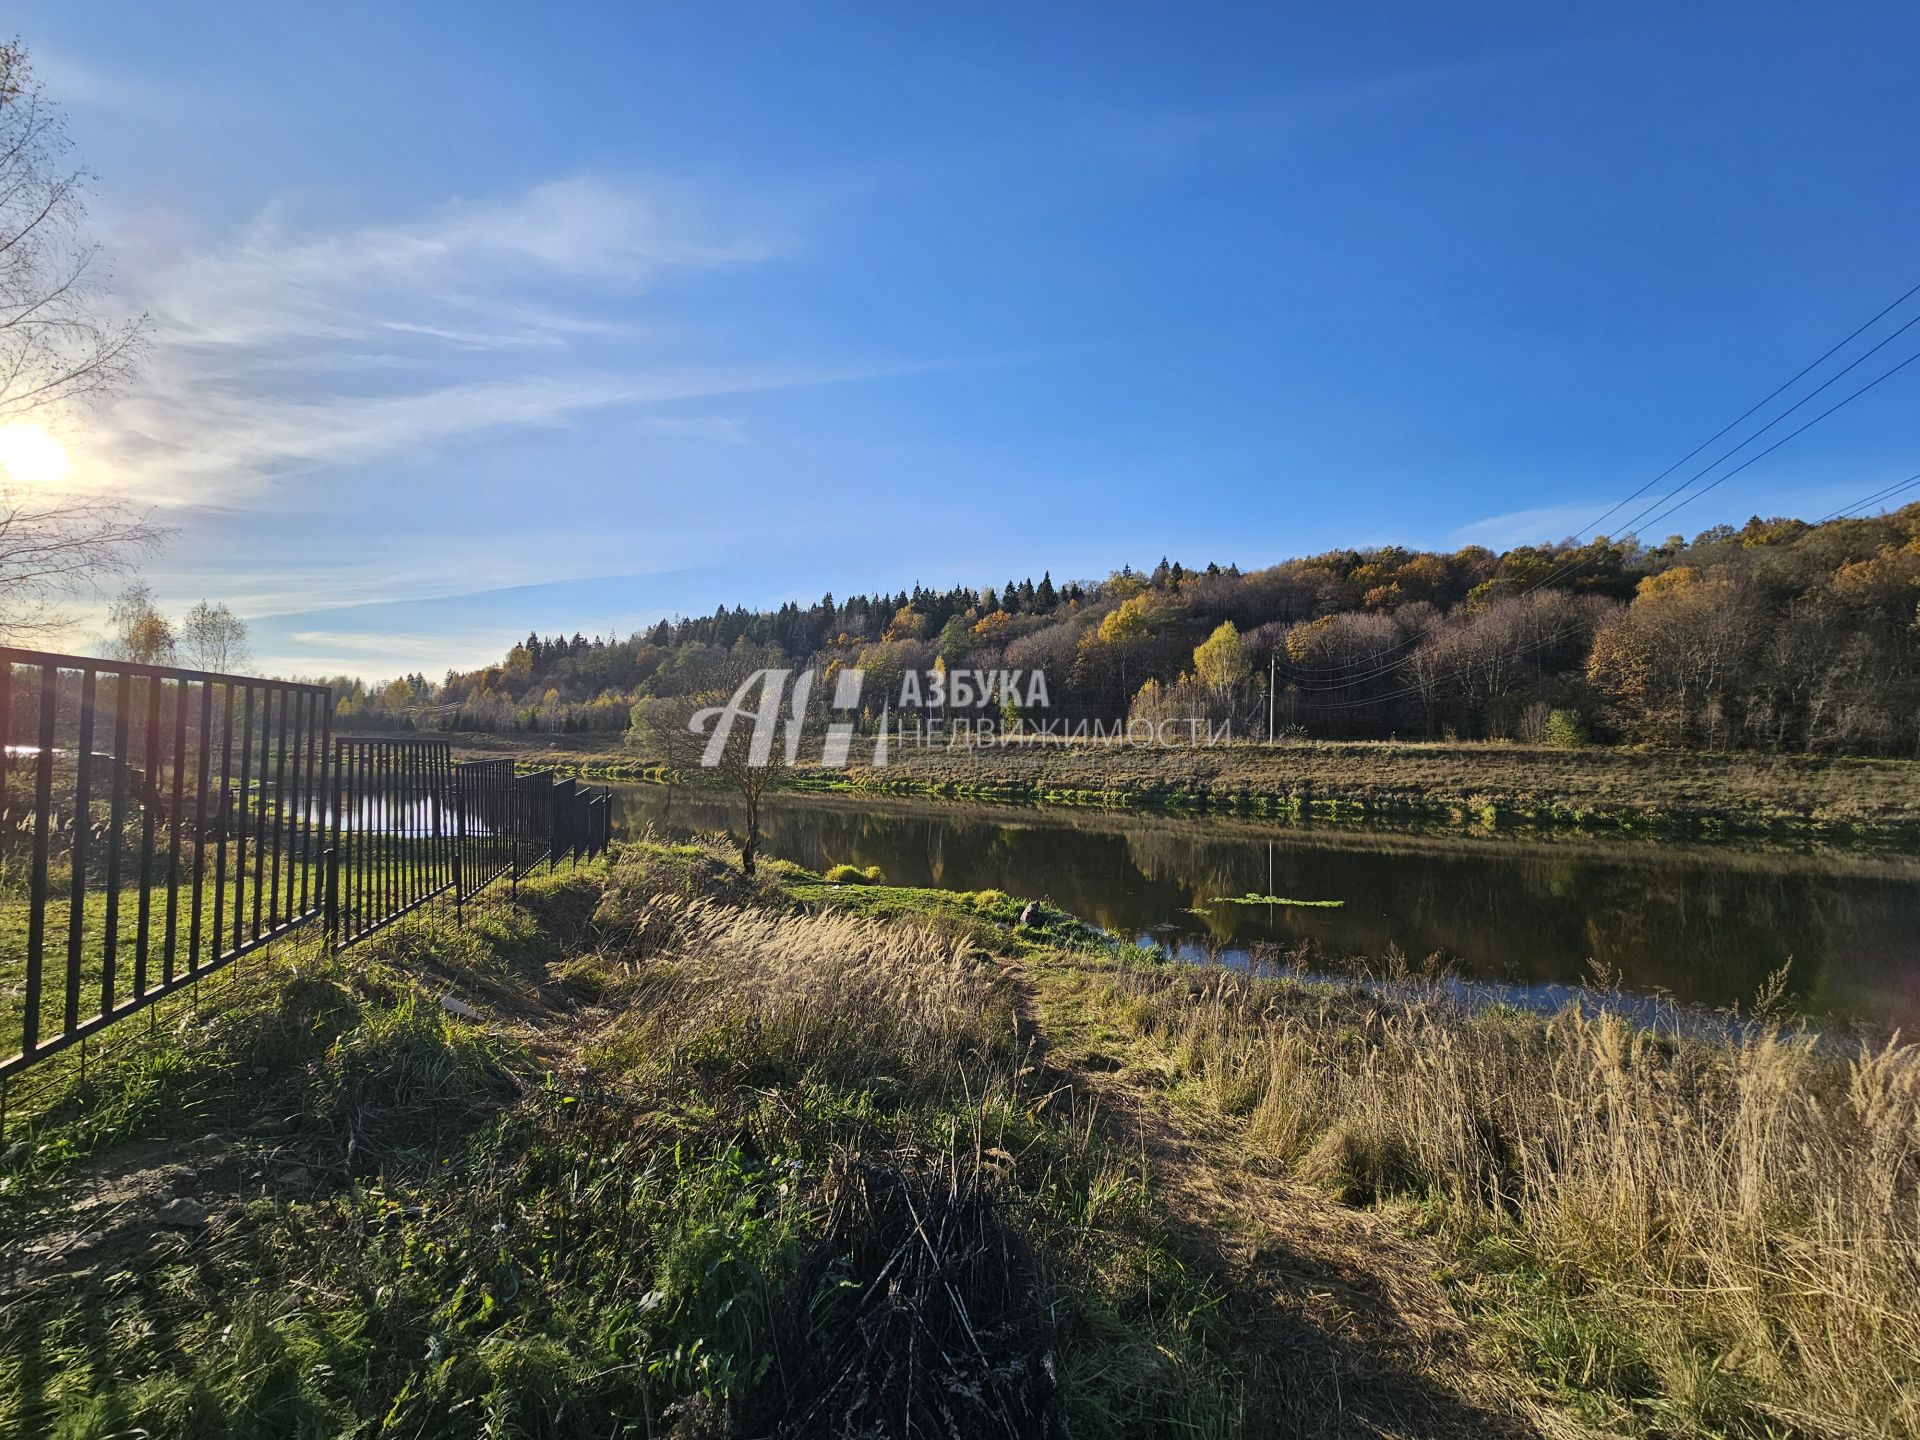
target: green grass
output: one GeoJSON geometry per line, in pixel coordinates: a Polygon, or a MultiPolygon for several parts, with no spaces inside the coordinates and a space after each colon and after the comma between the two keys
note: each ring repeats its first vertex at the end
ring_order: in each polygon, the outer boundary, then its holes
{"type": "Polygon", "coordinates": [[[1099,808],[1148,808],[1288,819],[1436,822],[1488,830],[1514,827],[1909,843],[1920,837],[1920,761],[1656,751],[1614,747],[1575,749],[1495,743],[1295,742],[1272,746],[1245,743],[1198,749],[1145,749],[1082,744],[1028,743],[973,749],[896,749],[887,768],[805,773],[800,784],[884,793],[1003,800],[1099,808]]]}
{"type": "Polygon", "coordinates": [[[749,888],[697,846],[634,848],[618,866],[538,878],[459,929],[432,907],[341,956],[289,951],[270,964],[241,961],[234,986],[61,1081],[38,1114],[14,1117],[1,1185],[12,1225],[50,1226],[133,1146],[216,1136],[195,1185],[214,1223],[103,1257],[77,1281],[43,1282],[7,1301],[0,1342],[0,1433],[70,1437],[395,1434],[440,1436],[716,1433],[728,1417],[781,1414],[785,1393],[773,1366],[805,1361],[861,1321],[846,1289],[874,1249],[844,1232],[850,1174],[897,1176],[937,1204],[956,1165],[975,1166],[991,1197],[978,1223],[1004,1227],[1035,1255],[1028,1280],[1060,1364],[1051,1402],[1080,1435],[1229,1434],[1235,1401],[1234,1339],[1211,1319],[1219,1295],[1170,1250],[1135,1160],[1093,1135],[1069,1105],[1043,1106],[988,976],[957,980],[939,1045],[915,1043],[905,1031],[840,1029],[838,1001],[783,1019],[786,985],[719,993],[686,971],[705,960],[695,934],[654,946],[662,908],[751,895],[799,914],[777,926],[846,925],[889,912],[1012,925],[1020,907],[1005,896],[895,895],[788,871],[749,888]],[[481,1026],[451,1017],[434,998],[451,987],[490,1016],[481,1026]],[[583,995],[603,1004],[593,1040],[573,1008],[583,995]]]}
{"type": "MultiPolygon", "coordinates": [[[[1645,834],[1911,843],[1920,838],[1920,761],[1857,757],[1685,751],[1599,746],[1575,748],[1495,742],[1301,741],[1273,745],[1239,742],[1213,748],[1155,749],[1031,741],[978,748],[895,748],[885,770],[802,771],[790,779],[795,788],[1022,802],[1097,809],[1147,809],[1298,820],[1441,823],[1480,829],[1523,828],[1645,834]]],[[[462,749],[480,755],[503,753],[600,780],[668,781],[664,766],[625,747],[624,736],[461,736],[462,749]]]]}
{"type": "Polygon", "coordinates": [[[708,1436],[776,1433],[803,1395],[830,1396],[847,1425],[860,1396],[1018,1412],[1018,1434],[1233,1436],[1425,1421],[1392,1406],[1461,1383],[1462,1367],[1577,1424],[1644,1437],[1892,1434],[1913,1325],[1882,1293],[1912,1196],[1910,1052],[1833,1061],[1761,1042],[1681,1047],[1608,1023],[1414,1007],[1352,987],[1173,964],[1008,894],[845,883],[778,861],[748,879],[717,847],[633,843],[604,863],[535,878],[457,925],[434,905],[338,957],[293,944],[234,967],[231,986],[163,1009],[139,1045],[48,1066],[48,1092],[12,1119],[0,1165],[0,1219],[14,1232],[102,1235],[92,1255],[47,1266],[0,1305],[0,1435],[708,1436]],[[1457,1309],[1413,1376],[1389,1375],[1402,1351],[1367,1351],[1370,1318],[1438,1274],[1457,1309]],[[203,1231],[126,1230],[152,1199],[75,1209],[162,1163],[212,1215],[203,1231]],[[1159,1108],[1198,1188],[1174,1187],[1136,1112],[1107,1109],[1103,1078],[1159,1108]],[[1316,1273],[1298,1231],[1345,1234],[1344,1270],[1316,1273]],[[1323,1333],[1318,1308],[1333,1291],[1362,1297],[1323,1333]],[[1345,1365],[1338,1404],[1313,1399],[1329,1365],[1345,1365]],[[1254,1271],[1298,1297],[1288,1312],[1248,1282],[1254,1271]],[[1761,1343],[1769,1335],[1828,1336],[1827,1348],[1761,1343]],[[482,1012],[476,1024],[441,1008],[448,991],[482,1012]]]}
{"type": "Polygon", "coordinates": [[[1256,906],[1263,905],[1273,905],[1316,908],[1338,908],[1344,906],[1345,901],[1337,899],[1320,899],[1314,900],[1272,896],[1249,892],[1241,896],[1229,897],[1210,897],[1208,904],[1230,904],[1256,906]]]}

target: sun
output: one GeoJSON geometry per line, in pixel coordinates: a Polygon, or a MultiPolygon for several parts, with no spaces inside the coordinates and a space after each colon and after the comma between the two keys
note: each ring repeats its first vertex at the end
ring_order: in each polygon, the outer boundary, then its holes
{"type": "Polygon", "coordinates": [[[40,485],[57,484],[71,472],[71,463],[60,443],[38,425],[17,421],[0,425],[0,471],[4,471],[6,478],[21,484],[40,485]]]}

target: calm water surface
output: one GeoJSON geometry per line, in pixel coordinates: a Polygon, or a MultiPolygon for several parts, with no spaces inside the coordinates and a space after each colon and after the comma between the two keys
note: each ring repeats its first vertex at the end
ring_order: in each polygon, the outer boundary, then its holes
{"type": "MultiPolygon", "coordinates": [[[[1714,1007],[1750,1000],[1769,973],[1790,960],[1790,987],[1807,1008],[1914,1027],[1920,1020],[1920,856],[1825,849],[1769,850],[1642,841],[1280,825],[1218,817],[1174,817],[791,794],[770,800],[764,822],[767,852],[818,870],[837,863],[880,866],[890,883],[962,889],[994,888],[1047,901],[1119,934],[1160,943],[1183,954],[1244,958],[1263,944],[1312,941],[1335,952],[1379,956],[1393,946],[1414,961],[1438,953],[1465,977],[1552,995],[1555,987],[1589,980],[1596,960],[1630,990],[1714,1007]],[[1247,893],[1345,902],[1337,910],[1215,903],[1247,893]]],[[[739,828],[739,808],[717,794],[639,785],[615,787],[615,831],[633,835],[651,824],[669,836],[739,828]]]]}

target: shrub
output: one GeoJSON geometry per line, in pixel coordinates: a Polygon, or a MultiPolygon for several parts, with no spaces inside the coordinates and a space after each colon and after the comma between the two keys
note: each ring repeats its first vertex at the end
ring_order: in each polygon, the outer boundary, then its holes
{"type": "Polygon", "coordinates": [[[841,864],[831,867],[824,876],[827,883],[838,885],[877,884],[885,883],[884,871],[877,864],[863,869],[850,864],[841,864]]]}
{"type": "Polygon", "coordinates": [[[1582,748],[1591,742],[1586,718],[1579,711],[1570,709],[1554,709],[1548,717],[1543,734],[1544,743],[1557,748],[1582,748]]]}

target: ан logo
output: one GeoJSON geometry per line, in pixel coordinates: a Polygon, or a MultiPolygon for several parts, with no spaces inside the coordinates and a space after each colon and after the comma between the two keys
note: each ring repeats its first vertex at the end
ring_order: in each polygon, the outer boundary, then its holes
{"type": "MultiPolygon", "coordinates": [[[[795,676],[791,669],[766,668],[751,672],[725,704],[700,709],[689,720],[690,733],[709,736],[700,762],[705,768],[720,766],[739,722],[750,719],[754,728],[746,752],[746,764],[760,769],[770,764],[777,731],[782,741],[785,764],[794,765],[799,758],[816,672],[810,669],[795,676]]],[[[822,750],[822,764],[832,767],[845,766],[856,729],[852,718],[828,724],[822,750]]],[[[835,678],[832,709],[857,717],[865,671],[855,668],[841,670],[835,678]]],[[[885,720],[882,716],[881,741],[876,747],[874,764],[885,765],[885,720]]]]}

